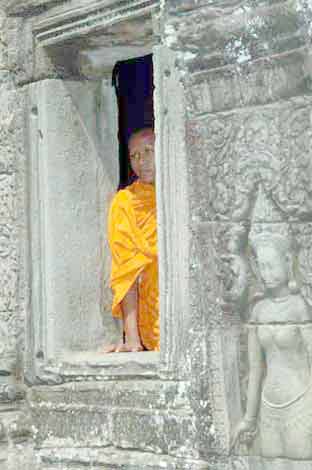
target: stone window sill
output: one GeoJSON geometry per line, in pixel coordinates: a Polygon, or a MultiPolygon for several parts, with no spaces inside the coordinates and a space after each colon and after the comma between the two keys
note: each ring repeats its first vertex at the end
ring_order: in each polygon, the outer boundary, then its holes
{"type": "Polygon", "coordinates": [[[50,361],[43,367],[43,373],[51,377],[54,376],[60,378],[59,382],[78,380],[76,381],[87,380],[89,376],[91,380],[108,380],[118,378],[135,378],[140,377],[153,378],[158,377],[159,361],[160,356],[158,352],[121,353],[103,354],[94,352],[79,352],[75,353],[71,352],[60,355],[55,361],[50,361]]]}

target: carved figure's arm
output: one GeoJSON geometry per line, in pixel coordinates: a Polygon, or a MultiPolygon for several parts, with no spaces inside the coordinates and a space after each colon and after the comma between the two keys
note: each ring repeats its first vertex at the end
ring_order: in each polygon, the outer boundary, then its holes
{"type": "Polygon", "coordinates": [[[311,371],[312,373],[312,324],[308,323],[310,324],[303,325],[300,327],[301,333],[307,353],[308,353],[309,363],[311,371]]]}
{"type": "Polygon", "coordinates": [[[262,381],[265,369],[264,356],[257,335],[257,326],[250,326],[248,333],[248,349],[249,371],[249,376],[246,411],[244,419],[246,421],[256,423],[259,407],[262,385],[262,381]]]}
{"type": "Polygon", "coordinates": [[[239,440],[249,443],[255,438],[257,426],[257,420],[261,395],[262,386],[262,382],[265,366],[263,353],[257,335],[256,326],[250,326],[248,333],[248,349],[249,371],[249,376],[246,411],[243,419],[237,425],[233,433],[231,441],[231,448],[233,449],[239,440]]]}

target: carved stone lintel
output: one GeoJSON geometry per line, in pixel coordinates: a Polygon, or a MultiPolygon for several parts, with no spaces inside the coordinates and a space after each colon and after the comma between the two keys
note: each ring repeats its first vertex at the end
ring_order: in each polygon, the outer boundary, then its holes
{"type": "Polygon", "coordinates": [[[100,30],[107,31],[112,25],[143,16],[147,16],[159,8],[159,0],[134,0],[126,2],[108,2],[104,0],[95,4],[72,9],[71,11],[65,10],[63,14],[58,14],[47,18],[39,22],[34,28],[34,35],[39,44],[43,46],[48,46],[62,43],[65,41],[84,37],[100,30]]]}

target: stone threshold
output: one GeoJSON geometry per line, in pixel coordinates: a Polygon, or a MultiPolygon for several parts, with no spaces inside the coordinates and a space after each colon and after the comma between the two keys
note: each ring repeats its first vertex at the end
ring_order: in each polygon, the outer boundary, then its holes
{"type": "Polygon", "coordinates": [[[85,380],[89,375],[94,380],[99,380],[117,378],[139,377],[146,378],[154,378],[158,376],[160,357],[160,353],[156,352],[120,353],[105,354],[94,351],[88,351],[84,352],[69,352],[58,355],[57,359],[46,364],[42,370],[46,373],[61,376],[65,381],[74,379],[81,380],[85,380]]]}

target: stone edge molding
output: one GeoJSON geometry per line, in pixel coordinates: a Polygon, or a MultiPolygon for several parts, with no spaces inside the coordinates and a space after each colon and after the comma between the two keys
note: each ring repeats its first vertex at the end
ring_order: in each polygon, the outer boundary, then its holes
{"type": "Polygon", "coordinates": [[[107,1],[103,1],[99,4],[94,4],[65,12],[61,15],[51,16],[35,24],[33,30],[34,36],[40,46],[49,46],[63,43],[65,41],[79,38],[97,32],[114,24],[140,16],[150,14],[159,9],[159,0],[123,0],[113,5],[107,5],[107,1]]]}

